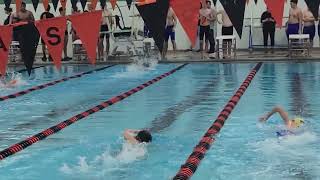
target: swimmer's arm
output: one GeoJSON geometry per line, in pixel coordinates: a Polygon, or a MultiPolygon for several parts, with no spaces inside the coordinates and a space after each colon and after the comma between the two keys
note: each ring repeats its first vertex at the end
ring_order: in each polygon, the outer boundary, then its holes
{"type": "Polygon", "coordinates": [[[138,142],[134,136],[135,133],[137,133],[137,130],[134,130],[128,129],[124,131],[123,135],[126,140],[130,143],[134,144],[138,143],[138,142]]]}
{"type": "Polygon", "coordinates": [[[267,121],[273,114],[278,113],[279,113],[285,124],[288,125],[290,120],[287,112],[282,108],[278,106],[277,106],[273,108],[271,112],[268,113],[264,116],[260,118],[260,121],[267,121]]]}

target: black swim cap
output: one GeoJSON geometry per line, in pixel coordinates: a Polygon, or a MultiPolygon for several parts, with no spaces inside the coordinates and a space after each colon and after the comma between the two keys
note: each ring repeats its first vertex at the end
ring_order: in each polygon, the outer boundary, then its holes
{"type": "Polygon", "coordinates": [[[136,137],[136,139],[140,142],[144,142],[148,143],[152,141],[152,137],[149,131],[145,130],[141,130],[143,131],[139,131],[136,137]]]}

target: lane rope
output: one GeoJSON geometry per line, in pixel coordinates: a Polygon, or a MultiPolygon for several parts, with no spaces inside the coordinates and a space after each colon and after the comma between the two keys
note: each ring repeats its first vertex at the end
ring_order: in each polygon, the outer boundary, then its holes
{"type": "Polygon", "coordinates": [[[246,78],[242,84],[237,91],[231,98],[220,113],[217,118],[212,125],[207,131],[199,142],[194,148],[193,151],[186,161],[181,167],[177,174],[173,178],[173,180],[185,180],[190,179],[197,169],[201,161],[204,157],[207,151],[208,151],[215,140],[215,135],[219,133],[225,122],[228,118],[232,111],[239,101],[242,95],[243,95],[263,63],[260,62],[253,68],[251,72],[246,78]]]}
{"type": "Polygon", "coordinates": [[[12,94],[0,97],[0,101],[4,101],[10,99],[17,98],[17,97],[25,95],[30,93],[34,91],[43,89],[57,84],[63,82],[73,79],[82,77],[83,75],[87,75],[97,71],[101,71],[108,68],[115,66],[116,65],[110,65],[105,67],[99,68],[85,72],[71,76],[63,78],[63,79],[58,80],[37,86],[12,94]]]}
{"type": "Polygon", "coordinates": [[[108,107],[116,103],[121,101],[134,94],[155,83],[168,76],[183,68],[183,67],[187,65],[188,64],[184,64],[172,70],[159,76],[136,87],[126,92],[112,98],[94,107],[76,115],[62,122],[43,131],[18,143],[13,145],[8,148],[1,151],[0,154],[0,160],[2,160],[9,156],[10,156],[26,148],[39,141],[44,139],[49,136],[56,133],[70,125],[90,115],[108,107]]]}

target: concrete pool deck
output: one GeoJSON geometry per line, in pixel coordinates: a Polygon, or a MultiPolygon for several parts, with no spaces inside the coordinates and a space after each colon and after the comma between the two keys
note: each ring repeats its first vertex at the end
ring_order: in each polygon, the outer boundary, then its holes
{"type": "MultiPolygon", "coordinates": [[[[179,63],[194,62],[198,63],[203,62],[203,63],[210,62],[215,62],[222,63],[226,62],[229,63],[234,62],[239,63],[244,62],[242,63],[249,62],[261,62],[259,61],[268,62],[314,62],[312,61],[319,62],[320,60],[320,48],[314,48],[311,52],[311,57],[294,57],[290,59],[287,57],[288,51],[285,49],[275,50],[273,54],[269,53],[264,53],[264,51],[260,50],[253,51],[252,53],[247,50],[237,50],[237,55],[236,59],[212,59],[208,58],[200,59],[200,52],[181,50],[182,51],[177,51],[175,56],[172,52],[168,52],[167,59],[165,60],[160,60],[159,63],[179,63]]],[[[103,64],[125,64],[134,62],[128,56],[109,56],[109,60],[102,62],[97,61],[96,65],[103,64]]],[[[51,62],[42,62],[39,54],[38,54],[34,63],[34,65],[47,65],[54,64],[51,62]]],[[[70,60],[72,61],[63,61],[62,64],[90,64],[86,61],[76,61],[70,60]]],[[[21,62],[9,62],[8,65],[11,66],[20,65],[24,64],[21,62]]]]}

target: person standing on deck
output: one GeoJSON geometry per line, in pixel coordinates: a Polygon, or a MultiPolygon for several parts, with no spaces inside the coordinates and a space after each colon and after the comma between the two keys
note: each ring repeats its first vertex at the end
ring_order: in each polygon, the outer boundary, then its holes
{"type": "Polygon", "coordinates": [[[307,6],[305,10],[304,8],[303,15],[303,34],[309,34],[309,35],[311,46],[313,46],[313,42],[315,35],[315,19],[313,15],[313,14],[307,6]]]}
{"type": "Polygon", "coordinates": [[[274,48],[275,36],[275,24],[276,24],[275,20],[272,15],[268,7],[267,9],[261,16],[261,21],[263,32],[264,43],[265,53],[269,52],[268,51],[267,47],[268,45],[268,38],[270,35],[271,47],[271,53],[275,52],[274,51],[273,46],[274,48]]]}
{"type": "MultiPolygon", "coordinates": [[[[204,52],[203,48],[204,44],[204,37],[209,40],[210,44],[214,44],[214,40],[210,33],[210,21],[213,21],[215,17],[214,16],[213,12],[209,7],[208,9],[208,5],[206,1],[202,1],[202,6],[200,10],[199,9],[200,30],[199,34],[200,44],[200,48],[201,58],[204,58],[204,52]]],[[[215,51],[214,46],[215,45],[211,46],[210,47],[209,53],[214,53],[215,51]]]]}
{"type": "Polygon", "coordinates": [[[171,39],[173,50],[174,55],[175,55],[177,47],[176,48],[175,35],[175,30],[177,23],[177,19],[176,15],[171,7],[170,7],[168,11],[166,20],[165,37],[164,46],[162,54],[162,58],[165,59],[166,57],[167,52],[168,48],[168,43],[170,37],[171,39]]]}
{"type": "Polygon", "coordinates": [[[288,39],[290,34],[301,34],[302,30],[302,26],[303,16],[301,9],[297,6],[298,0],[291,0],[290,4],[291,6],[290,10],[289,11],[289,18],[287,24],[286,31],[288,39]]]}

